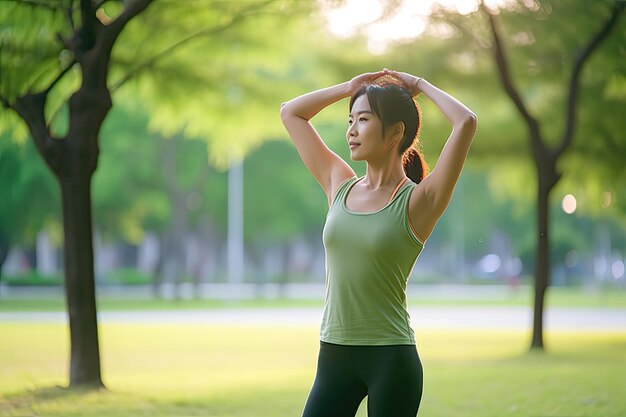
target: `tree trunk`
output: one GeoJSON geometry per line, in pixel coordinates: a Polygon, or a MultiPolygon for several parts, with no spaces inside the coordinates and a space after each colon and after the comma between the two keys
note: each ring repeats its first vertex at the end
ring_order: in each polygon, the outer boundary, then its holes
{"type": "MultiPolygon", "coordinates": [[[[561,175],[556,169],[556,165],[559,155],[542,147],[535,147],[533,154],[537,172],[537,234],[535,276],[535,292],[533,326],[533,331],[531,343],[531,349],[544,349],[543,332],[543,316],[545,301],[545,296],[550,283],[550,236],[549,199],[551,191],[560,179],[561,175]]],[[[539,143],[539,139],[535,137],[535,143],[539,143]]]]}
{"type": "Polygon", "coordinates": [[[534,297],[533,328],[531,345],[531,349],[544,349],[543,332],[543,316],[545,295],[550,282],[549,223],[549,196],[550,188],[546,186],[546,180],[541,178],[541,172],[539,172],[538,190],[537,199],[537,234],[535,274],[534,297]]]}
{"type": "Polygon", "coordinates": [[[61,189],[63,214],[64,236],[65,288],[71,340],[70,387],[83,386],[103,387],[101,376],[95,290],[91,203],[91,173],[81,174],[73,173],[59,178],[61,189]]]}

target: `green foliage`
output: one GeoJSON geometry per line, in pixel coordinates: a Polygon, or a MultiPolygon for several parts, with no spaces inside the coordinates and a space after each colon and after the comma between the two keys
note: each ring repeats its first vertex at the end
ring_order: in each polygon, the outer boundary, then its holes
{"type": "Polygon", "coordinates": [[[327,206],[324,194],[319,186],[305,168],[292,144],[284,141],[276,141],[267,143],[249,155],[244,164],[245,204],[245,230],[247,237],[259,241],[281,241],[300,235],[320,235],[327,206]]]}
{"type": "MultiPolygon", "coordinates": [[[[16,1],[5,1],[0,9],[0,48],[2,57],[0,61],[0,97],[12,104],[18,96],[31,92],[44,91],[65,68],[69,66],[73,58],[70,52],[62,47],[59,39],[70,37],[71,29],[68,23],[68,13],[71,9],[75,24],[81,24],[75,2],[73,7],[63,0],[50,0],[46,2],[24,2],[16,1]]],[[[68,124],[66,119],[59,120],[57,116],[61,115],[66,101],[70,94],[78,88],[80,81],[80,72],[74,68],[64,76],[50,93],[45,110],[46,117],[49,122],[52,132],[58,136],[64,134],[68,124]]],[[[28,137],[27,127],[14,111],[2,109],[0,116],[0,133],[9,132],[13,139],[22,142],[28,137]]]]}
{"type": "Polygon", "coordinates": [[[149,285],[152,281],[152,277],[135,269],[119,269],[115,270],[103,277],[102,283],[106,284],[127,285],[149,285]]]}
{"type": "Polygon", "coordinates": [[[156,132],[152,133],[147,128],[149,121],[145,113],[127,103],[113,109],[103,128],[101,136],[101,156],[98,170],[94,177],[93,198],[96,224],[108,240],[120,239],[136,244],[142,241],[146,231],[162,232],[170,222],[175,199],[183,199],[189,216],[189,227],[194,227],[205,219],[223,232],[226,221],[226,174],[213,168],[209,163],[207,143],[196,138],[184,140],[179,136],[165,138],[156,132]]]}
{"type": "MultiPolygon", "coordinates": [[[[211,144],[212,158],[223,166],[227,165],[230,157],[239,157],[252,146],[280,133],[280,125],[273,122],[278,107],[280,90],[275,86],[282,83],[282,92],[286,89],[283,59],[296,47],[288,33],[297,33],[312,26],[304,18],[314,5],[284,1],[228,2],[216,0],[197,2],[156,2],[126,27],[115,45],[109,71],[109,85],[114,92],[124,85],[119,97],[126,101],[130,98],[150,114],[150,127],[168,137],[182,132],[191,137],[203,137],[211,144]],[[284,32],[277,34],[277,24],[284,32]]],[[[1,16],[0,46],[2,50],[0,96],[9,102],[28,91],[42,91],[74,59],[58,39],[71,35],[70,21],[76,27],[80,26],[78,3],[54,0],[49,2],[12,2],[2,7],[1,16]]],[[[53,128],[62,133],[67,126],[64,120],[58,120],[63,104],[78,86],[78,70],[68,72],[52,91],[47,110],[48,119],[54,119],[53,128]]],[[[120,1],[108,1],[99,9],[98,17],[103,23],[115,18],[122,10],[120,1]]],[[[3,111],[3,130],[22,125],[11,111],[3,111]]]]}
{"type": "Polygon", "coordinates": [[[0,46],[2,50],[2,60],[0,60],[0,71],[2,78],[0,85],[0,94],[11,101],[28,90],[37,91],[46,88],[55,76],[55,69],[60,68],[66,56],[59,56],[59,46],[56,34],[68,35],[66,21],[63,11],[66,2],[62,0],[49,0],[49,7],[41,7],[34,4],[27,4],[16,1],[5,1],[0,9],[0,20],[2,24],[0,34],[0,46]]]}
{"type": "Polygon", "coordinates": [[[306,7],[299,3],[281,2],[234,2],[211,1],[207,2],[164,2],[156,4],[140,17],[136,25],[129,27],[119,40],[121,47],[114,50],[113,84],[127,73],[149,62],[149,71],[137,70],[137,75],[121,93],[125,96],[139,94],[141,105],[150,115],[150,128],[168,137],[181,132],[187,137],[202,138],[208,142],[211,161],[222,167],[227,166],[231,158],[238,158],[263,141],[281,134],[282,129],[276,118],[282,93],[290,87],[286,84],[284,59],[297,48],[289,35],[309,26],[304,19],[287,18],[295,7],[306,7]],[[159,36],[146,43],[146,27],[158,28],[159,36]],[[163,53],[161,60],[150,59],[163,53]],[[279,24],[281,32],[274,30],[279,24]]]}
{"type": "Polygon", "coordinates": [[[147,119],[143,113],[131,112],[121,106],[114,108],[103,126],[101,134],[101,154],[98,167],[93,180],[93,200],[94,220],[97,227],[104,235],[105,239],[121,238],[132,243],[138,243],[143,239],[145,226],[157,230],[162,229],[169,215],[170,203],[163,191],[163,180],[159,170],[160,140],[146,131],[147,119]]]}
{"type": "Polygon", "coordinates": [[[63,277],[60,275],[42,275],[35,271],[32,271],[27,273],[3,278],[3,284],[10,286],[26,287],[55,286],[61,286],[63,283],[63,277]]]}
{"type": "MultiPolygon", "coordinates": [[[[489,40],[484,17],[477,13],[465,17],[446,12],[434,17],[425,35],[413,41],[391,46],[384,55],[368,54],[364,38],[334,39],[327,31],[316,4],[301,2],[229,2],[209,0],[200,2],[157,1],[127,27],[114,48],[109,77],[115,104],[101,131],[99,167],[93,181],[94,222],[105,239],[140,243],[146,231],[162,232],[168,227],[175,199],[184,198],[192,229],[207,221],[219,232],[224,234],[227,216],[226,168],[231,158],[245,154],[245,229],[247,242],[287,242],[298,235],[318,240],[327,207],[323,194],[306,170],[286,136],[278,117],[279,103],[308,91],[346,80],[363,71],[389,67],[420,74],[458,97],[479,115],[479,130],[455,196],[430,245],[458,238],[459,219],[463,219],[464,247],[473,257],[485,254],[492,229],[512,235],[515,251],[529,262],[533,258],[535,180],[525,128],[500,86],[490,57],[484,47],[489,40]],[[167,152],[174,154],[175,174],[166,173],[167,152]],[[173,199],[165,179],[170,178],[181,195],[173,199]],[[131,79],[118,88],[128,74],[131,79]]],[[[618,29],[603,43],[583,73],[577,132],[572,150],[561,163],[565,176],[554,193],[555,260],[572,249],[589,250],[589,241],[573,219],[557,208],[564,193],[574,193],[580,202],[576,215],[601,218],[623,231],[626,208],[623,155],[624,107],[624,31],[618,29]]],[[[537,9],[518,2],[498,14],[517,85],[552,139],[557,138],[562,126],[564,90],[574,52],[589,38],[611,6],[610,0],[595,2],[544,0],[537,9]]],[[[28,89],[41,90],[70,62],[55,34],[69,34],[64,1],[45,2],[49,7],[7,2],[0,10],[0,45],[2,49],[0,95],[12,98],[28,89]]],[[[31,144],[21,149],[12,144],[7,133],[0,142],[0,182],[10,197],[0,201],[0,230],[15,243],[32,241],[42,226],[53,232],[55,244],[61,241],[57,190],[31,144]]],[[[350,163],[361,176],[365,165],[350,162],[345,144],[346,102],[340,102],[324,111],[312,121],[331,148],[350,163]]],[[[424,118],[421,138],[427,161],[433,167],[449,131],[449,124],[428,100],[419,98],[424,118]]],[[[67,128],[67,113],[62,105],[79,83],[78,70],[71,70],[53,90],[47,113],[58,135],[67,128]]],[[[23,138],[25,130],[12,111],[1,111],[0,129],[23,138]]],[[[114,18],[122,9],[121,1],[108,1],[102,6],[105,14],[114,18]]],[[[620,238],[614,237],[616,247],[623,247],[620,238]]],[[[81,23],[75,9],[75,25],[81,23]]]]}
{"type": "MultiPolygon", "coordinates": [[[[499,189],[523,204],[533,194],[534,178],[526,128],[509,99],[504,95],[489,47],[492,42],[484,13],[478,12],[463,16],[441,11],[432,16],[431,29],[422,37],[409,44],[399,45],[391,50],[393,65],[423,75],[452,92],[478,114],[479,127],[468,163],[488,166],[499,189]]],[[[615,2],[611,0],[593,2],[561,0],[521,1],[512,1],[498,12],[497,19],[504,37],[505,49],[515,84],[531,113],[540,122],[542,132],[551,144],[556,144],[563,133],[568,84],[575,58],[600,28],[615,2]]],[[[617,27],[593,54],[582,73],[574,143],[559,165],[564,175],[562,184],[577,184],[596,202],[601,201],[598,189],[613,193],[614,210],[599,210],[599,204],[585,206],[581,209],[588,215],[625,218],[620,196],[626,188],[626,177],[622,156],[626,151],[626,140],[618,132],[624,131],[626,122],[622,115],[626,99],[624,87],[626,33],[619,21],[617,27]]],[[[431,138],[426,124],[423,138],[431,138]]],[[[425,150],[431,153],[425,140],[425,150]]]]}
{"type": "MultiPolygon", "coordinates": [[[[6,134],[0,137],[0,187],[2,194],[0,201],[0,237],[13,244],[25,244],[33,241],[38,231],[45,227],[53,227],[59,224],[60,219],[59,206],[59,191],[52,177],[47,172],[32,143],[22,145],[9,140],[6,134]]],[[[60,236],[56,235],[55,239],[58,244],[60,236]]]]}

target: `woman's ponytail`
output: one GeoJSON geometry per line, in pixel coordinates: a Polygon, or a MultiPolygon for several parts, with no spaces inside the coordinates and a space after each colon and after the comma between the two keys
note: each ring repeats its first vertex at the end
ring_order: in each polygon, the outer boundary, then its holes
{"type": "Polygon", "coordinates": [[[425,161],[421,152],[413,146],[411,146],[403,153],[402,160],[404,171],[408,178],[415,183],[418,184],[423,180],[428,173],[429,168],[425,161]]]}

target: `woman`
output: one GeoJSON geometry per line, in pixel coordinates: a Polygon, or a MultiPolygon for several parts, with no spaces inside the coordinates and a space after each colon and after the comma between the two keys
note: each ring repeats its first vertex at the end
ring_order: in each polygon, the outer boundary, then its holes
{"type": "Polygon", "coordinates": [[[281,118],[304,163],[326,193],[329,209],[323,234],[327,266],[325,307],[321,329],[317,374],[302,417],[335,417],[354,416],[362,399],[368,395],[368,416],[373,417],[414,417],[417,413],[422,393],[422,367],[417,352],[406,303],[406,284],[413,265],[440,216],[448,205],[476,130],[476,116],[460,102],[420,77],[385,69],[378,72],[362,74],[347,82],[300,96],[282,105],[281,118]],[[366,175],[358,179],[348,164],[326,146],[309,121],[326,106],[350,96],[349,126],[346,135],[352,160],[367,162],[366,175]],[[427,176],[427,167],[418,148],[418,134],[421,122],[419,108],[413,98],[421,93],[434,102],[452,125],[452,131],[432,172],[427,176]]]}

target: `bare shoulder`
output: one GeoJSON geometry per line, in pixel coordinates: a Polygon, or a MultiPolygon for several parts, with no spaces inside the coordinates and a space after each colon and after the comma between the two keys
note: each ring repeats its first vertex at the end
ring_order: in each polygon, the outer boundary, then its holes
{"type": "Polygon", "coordinates": [[[327,198],[329,207],[332,202],[340,187],[349,180],[356,177],[356,175],[352,169],[348,167],[348,169],[343,169],[337,170],[338,172],[331,176],[329,185],[326,191],[327,198]]]}

